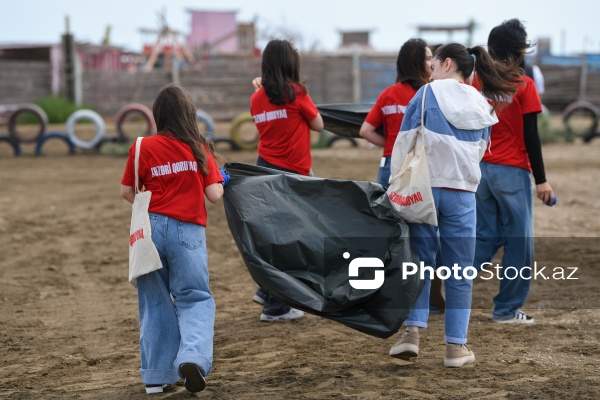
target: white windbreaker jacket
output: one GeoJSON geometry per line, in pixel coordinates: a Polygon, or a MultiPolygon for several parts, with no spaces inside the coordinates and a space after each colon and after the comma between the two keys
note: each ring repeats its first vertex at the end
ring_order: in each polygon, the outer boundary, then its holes
{"type": "Polygon", "coordinates": [[[424,137],[418,137],[418,143],[425,139],[427,158],[432,187],[442,187],[476,192],[481,176],[479,164],[486,150],[491,128],[498,120],[490,105],[483,95],[470,85],[463,84],[454,79],[435,80],[421,88],[409,103],[392,153],[391,176],[395,176],[399,171],[404,158],[411,148],[421,124],[421,109],[422,97],[426,88],[424,119],[424,137]]]}

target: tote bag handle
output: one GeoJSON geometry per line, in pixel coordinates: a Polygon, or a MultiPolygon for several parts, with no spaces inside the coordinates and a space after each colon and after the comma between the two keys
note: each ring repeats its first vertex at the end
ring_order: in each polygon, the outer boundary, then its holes
{"type": "Polygon", "coordinates": [[[134,162],[135,178],[135,193],[137,194],[140,192],[139,187],[139,177],[138,173],[139,167],[139,157],[141,146],[141,144],[143,137],[138,137],[136,140],[136,145],[134,162]]]}
{"type": "MultiPolygon", "coordinates": [[[[429,86],[429,83],[427,83],[424,88],[422,99],[421,108],[421,126],[420,133],[421,131],[423,145],[427,144],[426,143],[425,133],[424,116],[424,112],[425,102],[427,90],[429,86]]],[[[416,146],[418,139],[418,132],[417,134],[412,147],[411,150],[414,156],[416,153],[416,146]]]]}

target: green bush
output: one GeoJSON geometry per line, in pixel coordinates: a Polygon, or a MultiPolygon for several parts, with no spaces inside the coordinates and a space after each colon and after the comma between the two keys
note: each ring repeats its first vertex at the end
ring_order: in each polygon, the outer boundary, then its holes
{"type": "MultiPolygon", "coordinates": [[[[80,109],[90,109],[92,108],[84,105],[78,106],[73,103],[64,97],[47,95],[34,103],[42,108],[47,115],[49,124],[58,124],[65,123],[71,114],[80,109]]],[[[18,116],[18,122],[26,124],[37,124],[39,119],[31,113],[24,113],[18,116]]]]}
{"type": "Polygon", "coordinates": [[[556,143],[557,142],[564,141],[565,135],[564,128],[558,128],[553,126],[550,113],[544,105],[542,113],[538,114],[538,130],[540,138],[542,144],[556,143]]]}
{"type": "Polygon", "coordinates": [[[56,96],[45,96],[35,103],[42,108],[47,114],[49,123],[65,123],[70,115],[74,112],[84,107],[79,106],[79,107],[64,97],[56,96]]]}

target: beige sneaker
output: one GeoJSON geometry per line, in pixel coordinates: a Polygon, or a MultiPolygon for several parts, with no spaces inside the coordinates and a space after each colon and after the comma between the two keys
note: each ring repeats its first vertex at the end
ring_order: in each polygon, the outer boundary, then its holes
{"type": "Polygon", "coordinates": [[[389,355],[393,357],[402,359],[407,360],[413,357],[416,357],[419,353],[419,338],[420,336],[418,332],[412,332],[406,331],[403,335],[390,350],[389,355]]]}
{"type": "Polygon", "coordinates": [[[468,363],[473,363],[475,359],[474,353],[464,344],[461,345],[457,344],[452,344],[448,343],[446,346],[446,356],[444,360],[444,367],[451,367],[458,368],[468,363]]]}

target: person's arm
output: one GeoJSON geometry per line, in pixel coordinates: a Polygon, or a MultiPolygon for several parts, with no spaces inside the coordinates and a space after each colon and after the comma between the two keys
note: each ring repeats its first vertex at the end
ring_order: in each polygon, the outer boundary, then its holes
{"type": "Polygon", "coordinates": [[[210,202],[214,204],[218,202],[220,200],[224,193],[224,189],[222,184],[220,183],[215,183],[208,186],[204,189],[204,193],[206,197],[210,202]]]}
{"type": "Polygon", "coordinates": [[[132,186],[121,185],[121,196],[131,204],[133,204],[135,196],[135,188],[132,186]]]}
{"type": "Polygon", "coordinates": [[[528,113],[523,116],[524,128],[524,140],[536,186],[536,196],[544,202],[545,204],[553,202],[554,194],[552,188],[547,182],[546,178],[541,146],[541,141],[539,135],[537,121],[537,113],[528,113]]]}
{"type": "Polygon", "coordinates": [[[369,142],[380,147],[385,147],[385,140],[384,136],[377,133],[376,130],[378,128],[365,121],[361,126],[359,133],[360,137],[363,138],[369,142]]]}
{"type": "Polygon", "coordinates": [[[309,125],[311,130],[318,132],[322,131],[324,129],[324,125],[322,117],[319,112],[316,118],[312,119],[314,120],[309,121],[309,125]]]}
{"type": "Polygon", "coordinates": [[[258,91],[262,86],[262,79],[261,77],[257,77],[252,80],[252,84],[254,88],[255,91],[258,91]]]}

